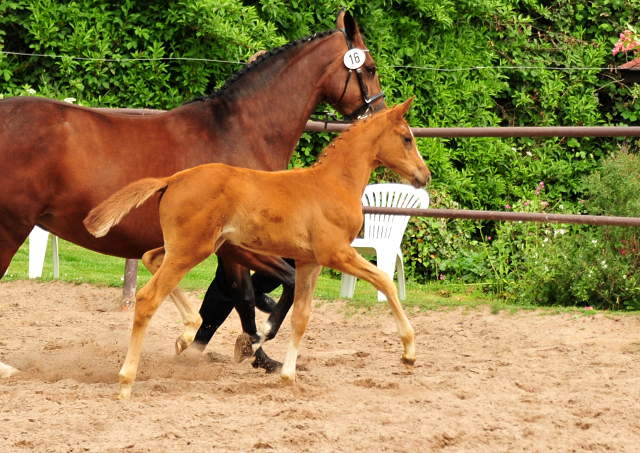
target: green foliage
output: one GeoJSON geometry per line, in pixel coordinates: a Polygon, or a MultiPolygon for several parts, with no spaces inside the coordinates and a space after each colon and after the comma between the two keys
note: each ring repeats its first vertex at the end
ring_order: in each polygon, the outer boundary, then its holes
{"type": "MultiPolygon", "coordinates": [[[[615,68],[631,56],[623,53],[613,56],[611,51],[625,25],[638,23],[640,4],[635,0],[562,0],[548,3],[535,0],[348,0],[341,4],[353,13],[375,60],[388,105],[417,95],[409,120],[413,126],[436,127],[484,126],[637,125],[640,120],[640,88],[626,86],[612,70],[552,70],[544,68],[615,68]]],[[[244,61],[257,50],[274,48],[290,40],[334,27],[337,4],[327,0],[194,0],[166,1],[99,0],[55,1],[10,0],[0,3],[0,48],[6,51],[68,56],[59,58],[0,54],[0,95],[41,95],[60,99],[74,98],[82,105],[168,109],[220,87],[241,65],[197,60],[244,61]],[[194,60],[148,60],[144,59],[186,57],[194,60]],[[90,58],[107,58],[115,61],[97,61],[90,58]],[[88,58],[74,61],[69,56],[88,58]]],[[[523,204],[527,200],[580,210],[579,200],[588,196],[582,179],[599,168],[601,162],[621,145],[634,148],[636,143],[613,138],[490,139],[449,139],[418,139],[419,148],[434,175],[432,198],[437,206],[500,210],[507,204],[519,209],[542,209],[541,205],[523,204]],[[545,182],[544,199],[531,193],[540,180],[545,182]]],[[[465,282],[489,281],[496,291],[511,294],[511,284],[530,268],[530,251],[542,248],[541,241],[563,242],[568,235],[551,236],[549,227],[420,219],[411,222],[405,240],[409,267],[416,280],[441,279],[465,282]]],[[[328,134],[304,134],[290,166],[308,166],[331,138],[328,134]]],[[[377,171],[373,181],[394,181],[398,177],[389,171],[377,171]]],[[[565,228],[590,240],[600,230],[565,228]]]]}
{"type": "Polygon", "coordinates": [[[141,107],[163,109],[172,108],[191,98],[205,94],[218,87],[242,66],[238,64],[223,64],[201,61],[196,59],[244,61],[257,50],[276,47],[285,43],[286,39],[277,35],[274,26],[259,19],[254,8],[243,6],[241,2],[229,0],[171,1],[117,1],[84,0],[77,2],[41,1],[35,2],[25,0],[0,4],[0,45],[7,51],[63,56],[63,58],[29,57],[3,54],[0,58],[0,72],[5,78],[0,84],[0,91],[6,95],[19,95],[25,86],[36,88],[40,95],[57,98],[74,98],[83,105],[109,107],[141,107]],[[173,57],[185,57],[193,60],[169,60],[173,57]],[[88,60],[73,60],[72,56],[88,60]]]}
{"type": "MultiPolygon", "coordinates": [[[[640,306],[640,290],[637,286],[640,268],[640,228],[601,227],[574,227],[575,232],[555,238],[531,256],[533,260],[522,275],[522,281],[517,286],[520,300],[534,300],[539,303],[548,304],[571,305],[584,304],[603,309],[629,309],[638,310],[640,306]]],[[[585,189],[589,197],[585,203],[590,214],[611,215],[640,216],[640,157],[623,151],[616,156],[605,161],[598,172],[585,179],[585,189]]]]}

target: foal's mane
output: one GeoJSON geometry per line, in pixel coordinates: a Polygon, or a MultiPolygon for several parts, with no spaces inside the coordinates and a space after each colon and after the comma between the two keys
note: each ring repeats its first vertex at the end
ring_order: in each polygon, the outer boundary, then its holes
{"type": "Polygon", "coordinates": [[[247,73],[266,61],[270,59],[302,44],[311,42],[330,35],[339,31],[337,28],[323,32],[314,34],[297,40],[291,41],[282,46],[272,50],[260,56],[254,61],[246,65],[230,77],[221,88],[208,95],[199,97],[186,102],[184,103],[187,104],[199,101],[203,101],[216,98],[222,95],[233,85],[247,73]]]}

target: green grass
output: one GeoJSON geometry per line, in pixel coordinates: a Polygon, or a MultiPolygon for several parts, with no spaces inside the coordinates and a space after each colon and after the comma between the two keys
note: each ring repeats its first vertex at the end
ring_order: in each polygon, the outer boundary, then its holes
{"type": "MultiPolygon", "coordinates": [[[[407,300],[403,301],[404,308],[410,312],[461,307],[472,309],[489,306],[493,314],[502,311],[514,312],[521,309],[539,309],[540,307],[531,306],[511,305],[482,293],[482,285],[450,285],[439,282],[423,285],[408,281],[407,286],[407,300]]],[[[59,240],[60,272],[60,280],[66,282],[122,287],[123,283],[125,259],[103,255],[87,250],[63,240],[59,240]]],[[[377,302],[377,293],[373,286],[364,281],[358,280],[354,297],[346,303],[346,315],[357,313],[374,313],[388,309],[386,303],[377,302]]],[[[191,271],[182,281],[181,288],[195,292],[202,298],[214,276],[217,263],[216,257],[212,256],[191,271]]],[[[323,270],[318,282],[313,298],[323,301],[332,301],[340,299],[340,279],[327,270],[323,270]]],[[[3,281],[28,279],[28,240],[16,254],[3,281]]],[[[49,245],[45,261],[43,276],[39,281],[52,281],[53,277],[51,250],[49,245]]],[[[151,276],[148,270],[140,263],[138,275],[138,289],[147,283],[151,276]]],[[[579,312],[578,309],[551,307],[548,312],[579,312]]],[[[280,295],[280,288],[271,294],[276,297],[280,295]]]]}

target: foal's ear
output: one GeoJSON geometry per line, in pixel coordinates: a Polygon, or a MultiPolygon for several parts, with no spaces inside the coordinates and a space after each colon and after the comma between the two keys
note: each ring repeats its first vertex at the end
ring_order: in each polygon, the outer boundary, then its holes
{"type": "MultiPolygon", "coordinates": [[[[336,21],[336,28],[345,30],[346,35],[351,42],[355,44],[355,42],[361,39],[360,32],[358,27],[353,17],[350,12],[341,9],[338,14],[336,21]]],[[[361,45],[359,41],[357,45],[361,45]]]]}
{"type": "Polygon", "coordinates": [[[398,112],[399,116],[404,117],[410,109],[411,106],[415,98],[415,96],[413,96],[401,104],[398,105],[394,107],[393,108],[394,111],[398,112]]]}

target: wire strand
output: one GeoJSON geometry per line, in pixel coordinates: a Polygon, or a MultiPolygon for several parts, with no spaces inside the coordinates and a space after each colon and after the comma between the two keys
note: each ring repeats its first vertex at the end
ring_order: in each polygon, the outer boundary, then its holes
{"type": "MultiPolygon", "coordinates": [[[[462,68],[440,68],[428,66],[400,65],[378,65],[377,68],[412,69],[440,72],[458,72],[488,69],[497,70],[537,70],[570,71],[590,71],[613,70],[616,68],[608,67],[559,67],[537,66],[478,66],[462,68]]],[[[1,54],[13,55],[67,59],[82,61],[126,62],[135,61],[196,61],[229,64],[243,65],[247,62],[225,60],[221,60],[200,58],[178,57],[144,58],[104,58],[82,57],[75,57],[51,54],[42,54],[18,52],[4,51],[0,50],[1,54]]]]}
{"type": "Polygon", "coordinates": [[[74,57],[50,54],[41,54],[18,52],[4,51],[0,51],[0,53],[10,55],[30,56],[77,60],[84,61],[124,62],[133,61],[168,61],[172,60],[195,61],[211,62],[229,64],[239,64],[243,65],[247,63],[245,62],[224,60],[220,60],[199,58],[179,57],[144,58],[122,58],[118,59],[114,58],[103,58],[81,57],[74,57]]]}

